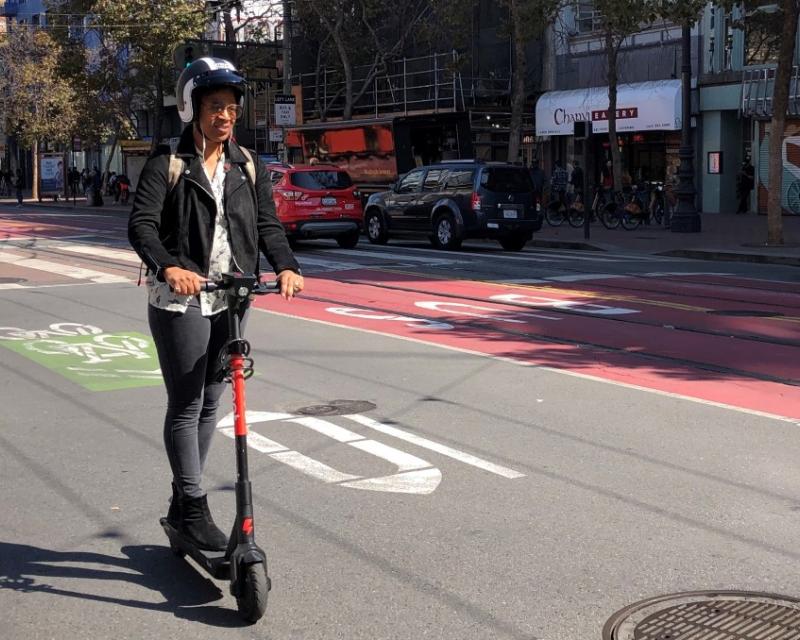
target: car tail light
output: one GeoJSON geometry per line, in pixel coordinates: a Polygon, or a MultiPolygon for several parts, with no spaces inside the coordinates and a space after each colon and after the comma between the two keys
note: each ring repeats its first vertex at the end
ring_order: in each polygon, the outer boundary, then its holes
{"type": "Polygon", "coordinates": [[[477,192],[473,192],[471,198],[471,208],[475,211],[481,211],[481,200],[479,195],[477,192]]]}
{"type": "Polygon", "coordinates": [[[280,192],[285,200],[292,201],[302,200],[307,198],[306,193],[299,191],[288,190],[280,192]]]}

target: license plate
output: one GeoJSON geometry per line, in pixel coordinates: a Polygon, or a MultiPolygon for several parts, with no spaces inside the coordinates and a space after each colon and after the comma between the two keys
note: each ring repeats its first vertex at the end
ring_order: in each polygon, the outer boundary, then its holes
{"type": "Polygon", "coordinates": [[[515,209],[504,209],[503,212],[503,217],[506,219],[517,219],[518,217],[518,211],[515,209]]]}
{"type": "Polygon", "coordinates": [[[321,202],[322,206],[335,206],[337,203],[337,199],[334,197],[322,197],[321,202]]]}

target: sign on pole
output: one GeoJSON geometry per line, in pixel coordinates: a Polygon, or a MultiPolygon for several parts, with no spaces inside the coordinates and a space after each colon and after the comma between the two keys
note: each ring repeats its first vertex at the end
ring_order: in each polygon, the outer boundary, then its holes
{"type": "Polygon", "coordinates": [[[296,123],[296,113],[295,109],[296,101],[295,96],[291,95],[279,94],[275,96],[275,124],[278,126],[294,126],[296,123]]]}
{"type": "Polygon", "coordinates": [[[274,128],[269,130],[269,142],[283,142],[283,131],[280,129],[276,129],[274,128]]]}

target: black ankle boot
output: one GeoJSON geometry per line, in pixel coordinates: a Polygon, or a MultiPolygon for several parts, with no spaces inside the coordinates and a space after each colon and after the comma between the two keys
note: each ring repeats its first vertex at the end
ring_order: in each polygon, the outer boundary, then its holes
{"type": "Polygon", "coordinates": [[[177,529],[180,527],[181,519],[180,496],[176,486],[173,482],[172,487],[172,496],[166,518],[168,523],[173,527],[177,529]]]}
{"type": "Polygon", "coordinates": [[[207,496],[196,498],[185,496],[181,499],[181,521],[180,532],[200,549],[214,551],[224,551],[227,547],[228,540],[226,535],[216,526],[211,516],[207,501],[207,496]]]}

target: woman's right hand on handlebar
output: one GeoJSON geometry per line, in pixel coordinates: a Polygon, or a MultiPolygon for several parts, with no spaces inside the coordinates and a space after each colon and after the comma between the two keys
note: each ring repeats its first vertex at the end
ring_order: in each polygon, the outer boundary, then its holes
{"type": "Polygon", "coordinates": [[[164,269],[163,273],[164,279],[170,287],[176,294],[181,295],[194,296],[201,292],[202,283],[206,281],[206,279],[191,271],[176,266],[172,266],[164,269]]]}

